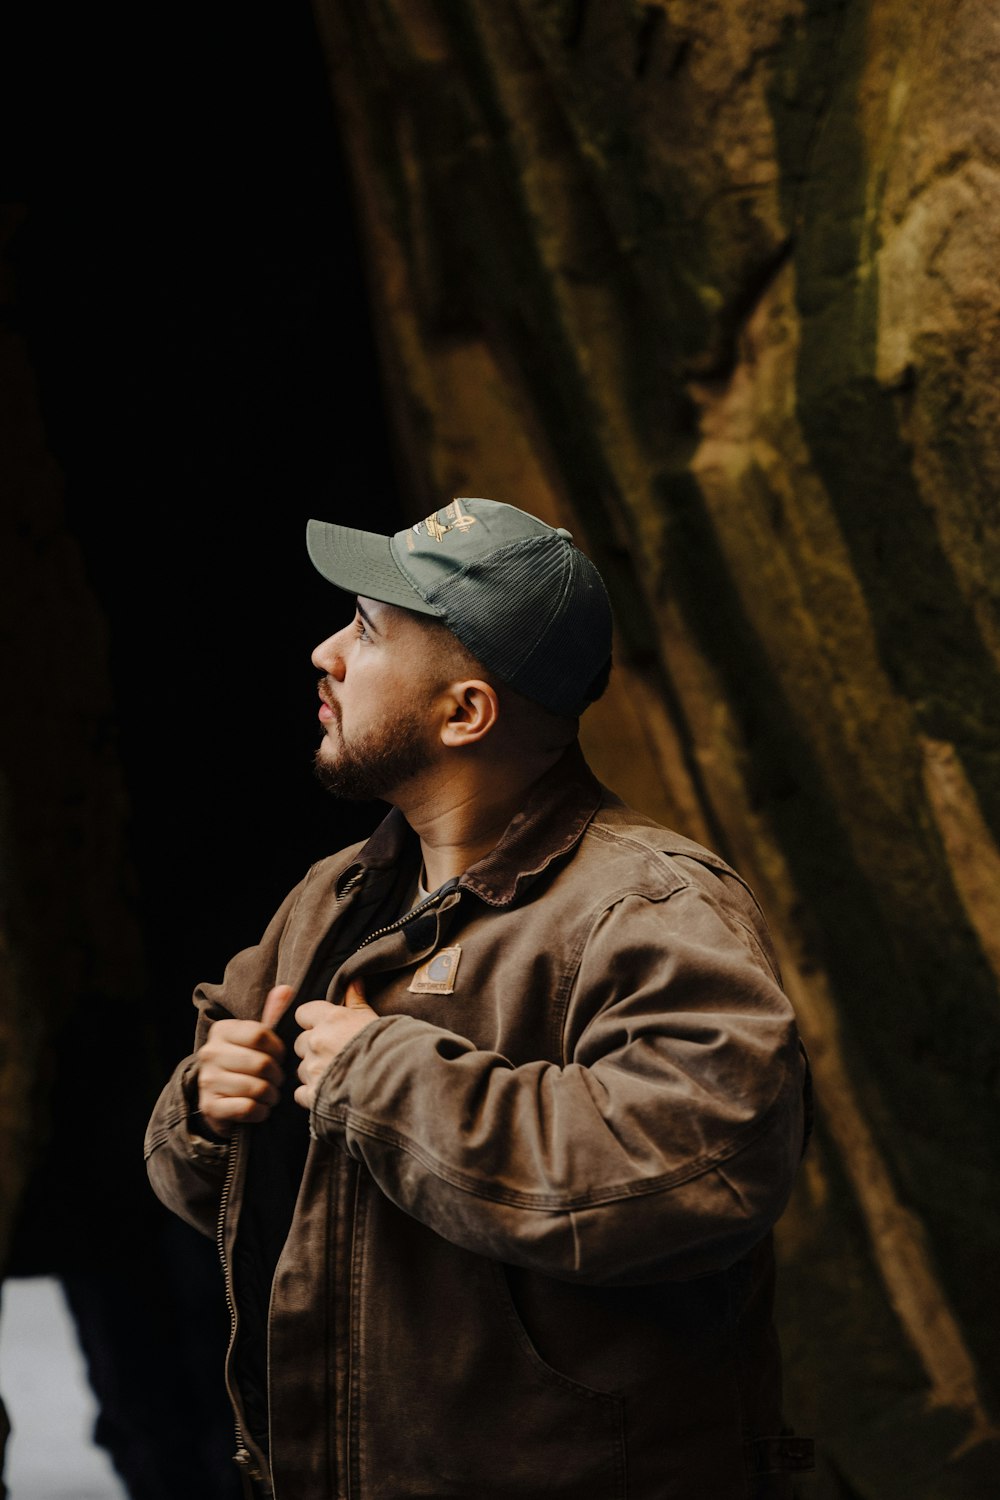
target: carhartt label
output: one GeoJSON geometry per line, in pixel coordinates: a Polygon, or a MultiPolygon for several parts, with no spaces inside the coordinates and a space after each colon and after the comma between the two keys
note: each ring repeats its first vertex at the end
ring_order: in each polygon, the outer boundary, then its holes
{"type": "Polygon", "coordinates": [[[461,953],[460,945],[441,949],[417,970],[408,988],[410,993],[435,994],[449,994],[453,991],[461,953]]]}

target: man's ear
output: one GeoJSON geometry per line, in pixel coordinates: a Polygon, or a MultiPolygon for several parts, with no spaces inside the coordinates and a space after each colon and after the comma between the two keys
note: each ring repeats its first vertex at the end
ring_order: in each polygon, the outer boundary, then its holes
{"type": "Polygon", "coordinates": [[[493,729],[499,719],[500,710],[498,696],[495,689],[483,680],[473,679],[454,682],[449,689],[449,715],[441,730],[441,744],[458,748],[479,742],[493,729]]]}

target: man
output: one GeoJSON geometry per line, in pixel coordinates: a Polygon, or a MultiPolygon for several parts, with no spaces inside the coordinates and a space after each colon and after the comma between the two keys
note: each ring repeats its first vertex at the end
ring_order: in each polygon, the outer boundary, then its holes
{"type": "Polygon", "coordinates": [[[576,745],[577,716],[604,689],[611,659],[611,612],[600,576],[566,533],[497,501],[462,499],[391,538],[312,521],[307,536],[313,563],[332,584],[357,596],[354,620],[316,648],[322,735],[316,769],[336,795],[384,798],[393,809],[369,841],[318,863],[285,901],[258,945],[232,960],[221,985],[201,985],[196,1052],[178,1068],[155,1110],[146,1142],[150,1177],[163,1202],[220,1243],[234,1323],[227,1374],[249,1492],[290,1500],[399,1500],[404,1497],[714,1500],[787,1495],[790,1470],[807,1465],[806,1445],[782,1432],[779,1361],[771,1319],[771,1227],[784,1206],[803,1145],[804,1062],[761,914],[746,887],[718,857],[629,809],[594,780],[576,745]]]}

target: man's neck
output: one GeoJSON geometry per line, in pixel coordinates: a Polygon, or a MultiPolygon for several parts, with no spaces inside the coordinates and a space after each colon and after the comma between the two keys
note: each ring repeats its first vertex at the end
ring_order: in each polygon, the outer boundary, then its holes
{"type": "Polygon", "coordinates": [[[522,809],[529,790],[560,756],[554,754],[515,766],[487,767],[485,775],[479,766],[462,769],[463,773],[413,790],[413,795],[396,803],[420,839],[427,890],[433,891],[451,877],[459,876],[496,847],[513,817],[522,809]]]}

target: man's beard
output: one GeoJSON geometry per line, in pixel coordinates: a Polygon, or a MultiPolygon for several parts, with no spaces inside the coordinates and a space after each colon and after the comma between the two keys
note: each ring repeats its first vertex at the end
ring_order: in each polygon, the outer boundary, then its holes
{"type": "Polygon", "coordinates": [[[396,788],[431,765],[433,759],[423,716],[411,709],[372,729],[350,744],[344,741],[339,713],[337,717],[339,741],[332,755],[333,743],[329,738],[316,751],[315,772],[322,785],[335,796],[350,800],[367,800],[389,797],[396,788]]]}

